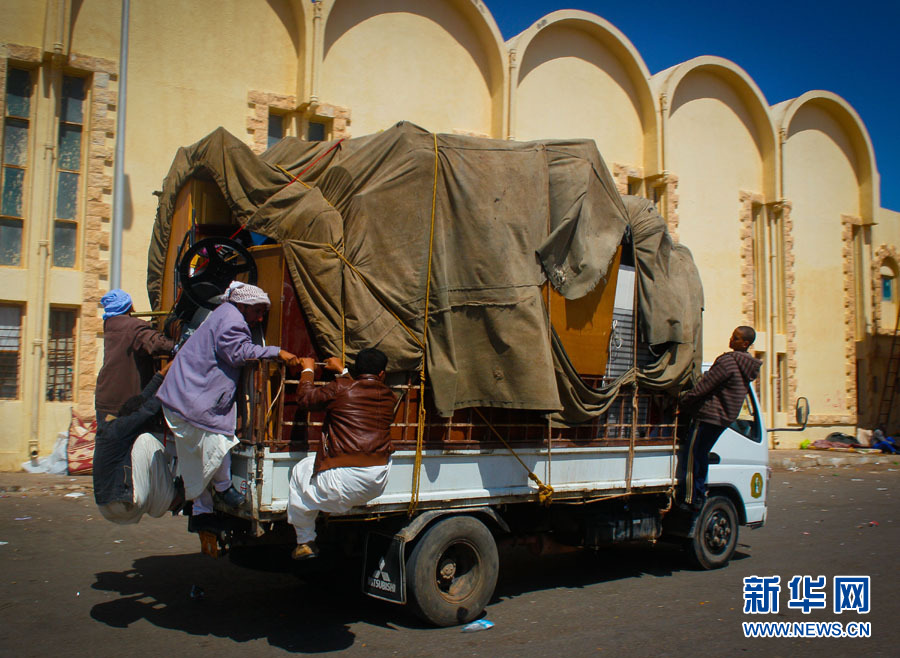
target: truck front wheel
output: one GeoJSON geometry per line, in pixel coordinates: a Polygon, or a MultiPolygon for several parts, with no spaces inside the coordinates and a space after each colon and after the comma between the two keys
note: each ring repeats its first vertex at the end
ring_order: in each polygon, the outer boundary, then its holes
{"type": "Polygon", "coordinates": [[[451,516],[438,521],[423,534],[413,549],[406,564],[408,603],[415,614],[425,621],[441,626],[469,623],[476,618],[488,603],[494,591],[498,577],[499,561],[496,543],[489,529],[478,519],[468,516],[451,516]]]}
{"type": "Polygon", "coordinates": [[[727,564],[735,550],[738,536],[738,519],[736,510],[731,500],[723,496],[715,496],[708,499],[699,516],[693,536],[686,547],[689,559],[695,566],[707,570],[721,568],[727,564]]]}

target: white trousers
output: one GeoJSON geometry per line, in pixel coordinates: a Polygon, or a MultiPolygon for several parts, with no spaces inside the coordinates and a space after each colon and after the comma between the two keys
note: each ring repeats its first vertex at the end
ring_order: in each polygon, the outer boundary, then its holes
{"type": "MultiPolygon", "coordinates": [[[[214,472],[210,481],[215,491],[222,492],[226,491],[232,484],[231,475],[231,453],[229,452],[224,455],[220,467],[214,472]]],[[[213,499],[208,487],[206,488],[193,501],[192,510],[191,514],[194,515],[213,512],[213,499]]]]}
{"type": "Polygon", "coordinates": [[[304,458],[294,466],[291,473],[288,513],[288,520],[295,528],[298,544],[306,543],[314,540],[316,536],[315,524],[317,515],[321,511],[331,513],[343,513],[355,506],[364,504],[382,494],[386,486],[390,465],[359,467],[337,467],[313,474],[315,455],[304,458]]]}
{"type": "Polygon", "coordinates": [[[178,413],[163,406],[166,421],[174,436],[178,459],[177,474],[183,478],[185,489],[185,499],[194,501],[193,510],[194,515],[213,511],[212,498],[207,489],[211,481],[216,491],[226,491],[231,485],[230,462],[230,450],[239,442],[235,436],[212,432],[196,427],[178,413]]]}
{"type": "Polygon", "coordinates": [[[118,524],[137,524],[145,513],[157,519],[162,516],[169,510],[175,495],[171,465],[171,459],[162,443],[150,433],[144,433],[137,437],[131,449],[133,492],[133,502],[118,501],[99,506],[100,513],[108,520],[118,524]]]}

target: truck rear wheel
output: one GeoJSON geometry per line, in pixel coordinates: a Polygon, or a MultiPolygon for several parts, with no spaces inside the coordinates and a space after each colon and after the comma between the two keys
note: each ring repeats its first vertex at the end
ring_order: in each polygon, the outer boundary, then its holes
{"type": "Polygon", "coordinates": [[[700,513],[693,536],[686,547],[689,559],[697,567],[708,570],[720,568],[726,565],[732,556],[736,547],[738,535],[738,516],[733,503],[729,498],[722,496],[715,496],[708,499],[700,513]]]}
{"type": "Polygon", "coordinates": [[[499,561],[496,543],[489,529],[478,519],[468,516],[453,516],[442,519],[425,531],[411,552],[406,567],[408,603],[415,614],[425,621],[441,626],[469,623],[481,613],[493,594],[498,577],[499,561]]]}

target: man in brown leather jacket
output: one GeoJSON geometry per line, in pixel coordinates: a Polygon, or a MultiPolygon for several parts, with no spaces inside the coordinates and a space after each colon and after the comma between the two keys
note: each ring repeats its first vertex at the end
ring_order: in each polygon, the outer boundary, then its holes
{"type": "Polygon", "coordinates": [[[301,409],[326,410],[322,441],[315,455],[307,457],[296,464],[291,472],[288,519],[295,528],[298,544],[291,557],[298,560],[317,556],[315,521],[319,512],[340,513],[367,502],[383,493],[390,468],[390,456],[393,451],[390,439],[390,428],[393,418],[396,398],[384,381],[387,358],[380,350],[369,348],[358,353],[355,365],[356,379],[351,378],[335,356],[325,361],[326,369],[341,373],[332,382],[318,387],[314,385],[314,359],[300,358],[302,370],[298,400],[301,409]]]}

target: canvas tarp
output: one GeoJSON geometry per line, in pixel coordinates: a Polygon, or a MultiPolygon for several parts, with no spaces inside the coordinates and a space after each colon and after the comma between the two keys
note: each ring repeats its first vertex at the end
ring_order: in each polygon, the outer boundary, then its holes
{"type": "MultiPolygon", "coordinates": [[[[425,300],[428,295],[427,373],[437,409],[445,416],[462,407],[486,406],[566,412],[570,395],[558,386],[559,357],[555,355],[540,288],[547,279],[569,300],[585,295],[604,279],[629,222],[628,211],[592,140],[516,142],[429,133],[407,122],[380,133],[336,143],[311,143],[288,137],[259,157],[223,128],[178,153],[164,184],[149,251],[148,290],[152,303],[157,306],[175,199],[183,184],[194,175],[213,178],[240,223],[282,244],[299,299],[323,356],[341,354],[343,325],[347,355],[375,345],[389,355],[391,370],[418,370],[422,361],[425,300]]],[[[669,318],[649,318],[654,335],[672,335],[690,348],[697,332],[654,327],[674,326],[669,318]]],[[[677,380],[670,365],[663,368],[668,380],[677,380]]],[[[587,400],[586,414],[598,413],[587,400]]]]}
{"type": "Polygon", "coordinates": [[[659,356],[649,366],[630,370],[606,387],[597,390],[586,385],[571,364],[558,337],[554,334],[552,341],[557,382],[563,409],[550,416],[556,425],[573,425],[589,421],[607,409],[622,385],[637,383],[641,388],[675,393],[700,375],[702,352],[702,319],[703,293],[698,271],[688,248],[673,242],[666,224],[653,203],[641,197],[623,196],[627,223],[631,227],[635,258],[635,268],[640,327],[643,338],[659,356]]]}

